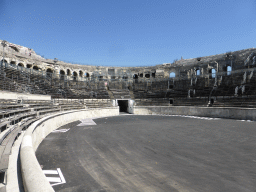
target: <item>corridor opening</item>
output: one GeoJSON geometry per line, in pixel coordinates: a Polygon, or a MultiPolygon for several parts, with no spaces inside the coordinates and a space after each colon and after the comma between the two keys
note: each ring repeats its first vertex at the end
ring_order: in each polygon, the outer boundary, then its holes
{"type": "Polygon", "coordinates": [[[128,113],[128,100],[117,100],[119,108],[119,112],[124,112],[128,113]]]}

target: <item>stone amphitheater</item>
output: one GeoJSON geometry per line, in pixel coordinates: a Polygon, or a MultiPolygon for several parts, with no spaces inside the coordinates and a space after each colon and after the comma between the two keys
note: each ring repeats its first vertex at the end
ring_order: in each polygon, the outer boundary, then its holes
{"type": "Polygon", "coordinates": [[[64,125],[81,119],[85,117],[91,118],[96,117],[116,116],[122,113],[138,115],[180,115],[217,118],[227,118],[252,121],[256,121],[256,49],[252,48],[210,56],[178,60],[172,63],[145,67],[109,67],[73,64],[64,62],[57,59],[45,59],[39,55],[32,49],[1,40],[0,59],[1,63],[0,74],[0,117],[0,145],[0,191],[55,191],[45,177],[35,155],[35,151],[46,136],[56,129],[64,125]]]}

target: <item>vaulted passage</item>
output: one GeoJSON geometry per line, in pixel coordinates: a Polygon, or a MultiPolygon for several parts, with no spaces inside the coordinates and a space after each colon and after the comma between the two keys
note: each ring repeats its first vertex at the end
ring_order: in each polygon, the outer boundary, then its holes
{"type": "Polygon", "coordinates": [[[125,112],[128,113],[128,100],[118,100],[119,111],[121,112],[125,112]]]}

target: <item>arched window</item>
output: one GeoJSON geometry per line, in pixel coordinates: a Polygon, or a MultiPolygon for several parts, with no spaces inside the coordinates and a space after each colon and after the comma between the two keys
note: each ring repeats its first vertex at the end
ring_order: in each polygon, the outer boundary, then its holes
{"type": "Polygon", "coordinates": [[[176,76],[175,72],[171,72],[169,75],[170,78],[174,78],[176,76]]]}
{"type": "Polygon", "coordinates": [[[227,66],[227,75],[231,75],[232,68],[230,67],[232,66],[227,66]]]}
{"type": "Polygon", "coordinates": [[[198,69],[197,68],[196,73],[197,76],[201,75],[201,73],[200,69],[198,69]]]}
{"type": "Polygon", "coordinates": [[[213,68],[212,70],[211,68],[209,72],[211,76],[209,77],[211,78],[215,78],[216,76],[216,70],[213,68]]]}

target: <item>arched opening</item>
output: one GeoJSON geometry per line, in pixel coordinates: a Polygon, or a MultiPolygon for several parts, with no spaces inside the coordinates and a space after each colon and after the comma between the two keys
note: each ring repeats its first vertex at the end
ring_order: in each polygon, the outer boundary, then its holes
{"type": "Polygon", "coordinates": [[[79,72],[79,76],[82,77],[83,77],[83,71],[80,70],[79,72]]]}
{"type": "Polygon", "coordinates": [[[74,71],[73,74],[73,80],[76,81],[77,80],[77,76],[78,76],[77,72],[74,71]]]}
{"type": "Polygon", "coordinates": [[[18,66],[23,67],[24,67],[24,64],[22,63],[18,63],[18,66]]]}
{"type": "Polygon", "coordinates": [[[227,72],[227,75],[231,75],[232,68],[230,67],[232,66],[226,65],[228,66],[224,66],[223,69],[224,72],[227,72]]]}
{"type": "Polygon", "coordinates": [[[172,85],[171,83],[169,86],[169,89],[173,89],[174,87],[173,83],[172,85]]]}
{"type": "Polygon", "coordinates": [[[140,77],[143,77],[143,73],[142,74],[141,72],[140,77]]]}
{"type": "Polygon", "coordinates": [[[216,76],[216,70],[214,68],[209,70],[210,78],[215,78],[216,76]]]}
{"type": "Polygon", "coordinates": [[[53,73],[53,70],[50,68],[49,68],[45,71],[48,73],[53,73]]]}
{"type": "Polygon", "coordinates": [[[136,74],[134,74],[133,77],[133,79],[138,79],[138,75],[136,74]]]}
{"type": "Polygon", "coordinates": [[[145,74],[146,79],[147,78],[150,78],[150,74],[145,74]]]}
{"type": "Polygon", "coordinates": [[[1,63],[8,63],[7,60],[1,60],[1,63]]]}
{"type": "Polygon", "coordinates": [[[201,73],[200,69],[196,69],[196,75],[199,76],[201,75],[201,73]]]}
{"type": "Polygon", "coordinates": [[[232,68],[230,67],[232,66],[227,66],[227,75],[231,75],[232,68]]]}
{"type": "Polygon", "coordinates": [[[60,79],[63,80],[65,75],[65,71],[64,70],[60,70],[60,79]]]}
{"type": "Polygon", "coordinates": [[[46,75],[49,77],[52,77],[53,70],[50,68],[49,67],[46,71],[46,75]]]}
{"type": "Polygon", "coordinates": [[[39,70],[39,67],[37,66],[33,66],[34,71],[35,70],[39,70]]]}
{"type": "Polygon", "coordinates": [[[87,72],[85,72],[84,75],[84,77],[89,78],[90,76],[91,75],[87,72]]]}
{"type": "Polygon", "coordinates": [[[175,78],[176,74],[175,76],[175,72],[171,72],[169,75],[170,78],[175,78]]]}
{"type": "Polygon", "coordinates": [[[16,66],[16,62],[15,61],[11,61],[10,64],[12,66],[16,66]]]}
{"type": "Polygon", "coordinates": [[[27,68],[31,68],[32,66],[32,64],[27,64],[27,68]]]}
{"type": "Polygon", "coordinates": [[[71,73],[70,69],[67,69],[67,75],[70,76],[71,74],[71,73]]]}

